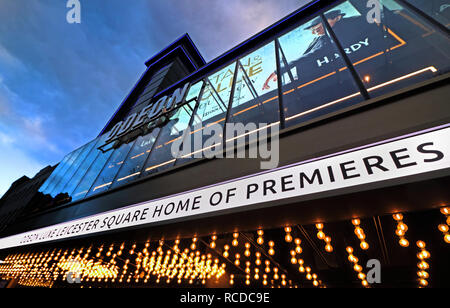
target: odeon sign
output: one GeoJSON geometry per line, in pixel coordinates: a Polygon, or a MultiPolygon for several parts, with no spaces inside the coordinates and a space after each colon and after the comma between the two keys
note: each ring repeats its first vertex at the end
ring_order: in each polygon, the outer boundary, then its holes
{"type": "Polygon", "coordinates": [[[160,98],[154,103],[149,104],[143,109],[140,112],[134,113],[129,116],[124,120],[119,122],[110,130],[105,143],[110,143],[127,134],[130,132],[135,130],[156,119],[162,115],[170,112],[178,107],[182,103],[190,83],[186,83],[183,87],[175,90],[171,96],[164,96],[160,98]]]}

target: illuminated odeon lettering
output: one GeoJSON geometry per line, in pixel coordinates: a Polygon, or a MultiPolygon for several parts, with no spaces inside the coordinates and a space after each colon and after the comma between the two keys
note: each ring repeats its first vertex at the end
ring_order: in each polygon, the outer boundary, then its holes
{"type": "Polygon", "coordinates": [[[134,113],[129,116],[124,120],[117,123],[110,131],[106,141],[107,143],[111,142],[133,130],[134,130],[151,121],[155,119],[165,113],[169,112],[178,107],[178,105],[182,103],[190,83],[186,83],[184,87],[176,89],[171,96],[164,96],[159,99],[155,102],[147,106],[142,110],[140,112],[134,113]]]}

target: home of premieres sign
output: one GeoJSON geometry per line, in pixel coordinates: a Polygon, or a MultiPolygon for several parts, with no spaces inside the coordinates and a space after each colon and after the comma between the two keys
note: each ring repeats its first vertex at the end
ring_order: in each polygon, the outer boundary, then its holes
{"type": "Polygon", "coordinates": [[[450,123],[443,126],[346,151],[276,169],[170,196],[83,218],[0,239],[0,249],[39,243],[120,229],[140,225],[149,225],[153,223],[229,209],[238,208],[270,201],[279,200],[364,184],[383,181],[438,170],[450,168],[450,123]]]}

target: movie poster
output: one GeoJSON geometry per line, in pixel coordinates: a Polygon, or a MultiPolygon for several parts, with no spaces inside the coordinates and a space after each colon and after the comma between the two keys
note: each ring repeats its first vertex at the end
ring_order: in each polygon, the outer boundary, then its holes
{"type": "MultiPolygon", "coordinates": [[[[272,91],[276,90],[276,85],[268,89],[263,89],[266,79],[266,75],[276,71],[275,47],[274,41],[243,57],[239,61],[236,85],[232,105],[233,108],[241,105],[272,91]]],[[[210,85],[206,85],[205,91],[201,100],[198,113],[204,122],[214,117],[226,112],[228,105],[231,92],[236,62],[233,63],[215,73],[209,77],[210,85]]]]}
{"type": "MultiPolygon", "coordinates": [[[[318,16],[312,20],[302,25],[290,32],[280,37],[279,40],[281,51],[280,50],[282,73],[282,79],[283,85],[291,83],[292,79],[297,80],[300,78],[306,82],[311,80],[316,76],[318,72],[327,73],[336,69],[335,63],[338,62],[342,66],[343,62],[339,55],[337,48],[329,39],[328,35],[318,16]],[[310,74],[310,80],[307,79],[310,74]]],[[[360,12],[349,2],[345,2],[340,5],[327,12],[325,15],[329,21],[330,25],[334,26],[333,21],[340,18],[336,23],[341,22],[346,18],[363,18],[360,12]]],[[[366,47],[367,43],[361,36],[361,40],[354,40],[353,49],[355,52],[362,48],[366,47]]],[[[345,46],[351,50],[351,46],[345,46]]]]}

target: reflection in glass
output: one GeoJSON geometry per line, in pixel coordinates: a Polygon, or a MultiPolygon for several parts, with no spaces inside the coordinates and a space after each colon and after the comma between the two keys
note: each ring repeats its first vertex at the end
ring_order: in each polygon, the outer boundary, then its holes
{"type": "Polygon", "coordinates": [[[87,156],[82,163],[70,180],[62,190],[64,192],[66,192],[71,196],[73,192],[89,168],[100,152],[97,147],[104,143],[105,137],[106,139],[106,134],[98,138],[93,141],[94,145],[91,150],[87,155],[87,156]]]}
{"type": "Polygon", "coordinates": [[[196,104],[196,100],[194,100],[189,103],[185,104],[170,113],[167,119],[168,122],[162,127],[159,135],[147,161],[144,168],[143,176],[161,171],[166,169],[173,165],[178,152],[172,154],[172,143],[180,140],[183,136],[185,130],[188,126],[196,104]]]}
{"type": "Polygon", "coordinates": [[[114,150],[108,161],[99,175],[94,184],[87,195],[88,196],[108,190],[124,162],[128,154],[137,140],[131,142],[123,144],[118,148],[114,150]]]}
{"type": "Polygon", "coordinates": [[[270,85],[266,83],[267,76],[276,73],[276,65],[275,42],[271,42],[239,60],[235,88],[233,95],[230,113],[229,123],[239,123],[244,125],[245,133],[238,129],[239,127],[235,126],[236,130],[227,130],[227,149],[234,148],[236,142],[241,143],[245,142],[249,139],[258,137],[259,128],[270,129],[270,123],[279,123],[280,117],[279,113],[278,86],[276,82],[270,85]]]}
{"type": "Polygon", "coordinates": [[[427,21],[400,5],[398,1],[390,0],[380,0],[383,7],[379,22],[372,19],[370,23],[367,15],[366,0],[351,0],[343,3],[330,10],[326,14],[333,14],[330,24],[341,44],[346,50],[348,56],[371,97],[378,96],[428,79],[439,74],[448,72],[450,63],[450,43],[448,38],[432,27],[427,21]]]}
{"type": "Polygon", "coordinates": [[[86,157],[95,145],[95,141],[91,141],[91,142],[87,144],[82,148],[80,149],[80,153],[69,168],[64,176],[61,180],[55,187],[51,193],[52,197],[54,197],[59,194],[62,193],[67,193],[69,192],[62,189],[66,186],[82,163],[86,157]]]}
{"type": "MultiPolygon", "coordinates": [[[[279,54],[282,83],[283,102],[286,126],[290,126],[351,105],[362,100],[360,93],[336,46],[323,26],[320,17],[316,17],[279,38],[279,54]]],[[[267,77],[266,83],[270,86],[276,83],[277,77],[274,73],[267,77]]],[[[334,17],[334,13],[326,17],[329,19],[334,17]]]]}
{"type": "Polygon", "coordinates": [[[161,128],[155,127],[152,132],[144,136],[140,136],[136,141],[125,162],[122,166],[120,170],[112,187],[116,187],[127,183],[136,179],[141,174],[144,164],[152,150],[155,141],[161,128]]]}
{"type": "Polygon", "coordinates": [[[189,90],[186,96],[185,101],[188,102],[193,99],[198,99],[201,90],[203,86],[203,80],[200,81],[192,85],[189,90]]]}
{"type": "Polygon", "coordinates": [[[405,0],[426,14],[440,23],[444,26],[448,28],[450,27],[450,2],[447,0],[405,0]]]}
{"type": "Polygon", "coordinates": [[[217,124],[223,127],[226,117],[233,81],[236,62],[234,62],[216,72],[205,79],[206,84],[200,98],[199,105],[195,113],[190,129],[190,134],[185,136],[183,146],[177,164],[181,164],[194,157],[200,157],[204,149],[209,150],[217,149],[221,144],[222,140],[216,142],[203,130],[213,124],[217,124]]]}
{"type": "Polygon", "coordinates": [[[62,166],[62,167],[56,175],[55,173],[55,177],[53,181],[47,188],[44,193],[46,194],[50,194],[54,197],[53,192],[55,189],[64,178],[67,172],[72,166],[74,162],[78,157],[80,153],[82,150],[82,148],[78,148],[78,149],[72,152],[67,160],[62,166]]]}
{"type": "Polygon", "coordinates": [[[275,43],[271,42],[263,47],[240,59],[237,77],[230,115],[230,122],[250,123],[272,123],[279,121],[279,112],[277,82],[269,86],[265,84],[267,76],[276,71],[275,43]]]}
{"type": "MultiPolygon", "coordinates": [[[[76,188],[72,194],[72,201],[76,201],[85,197],[92,185],[103,168],[111,155],[114,151],[111,149],[112,143],[105,147],[104,152],[97,150],[98,153],[94,161],[81,181],[76,188]]],[[[98,147],[101,143],[99,141],[98,147]]]]}
{"type": "Polygon", "coordinates": [[[67,162],[74,153],[75,152],[70,152],[72,153],[67,154],[63,159],[58,165],[49,177],[40,188],[39,191],[45,194],[48,194],[49,190],[53,188],[55,184],[54,183],[55,179],[59,178],[59,173],[60,175],[61,171],[66,164],[67,162]]]}

